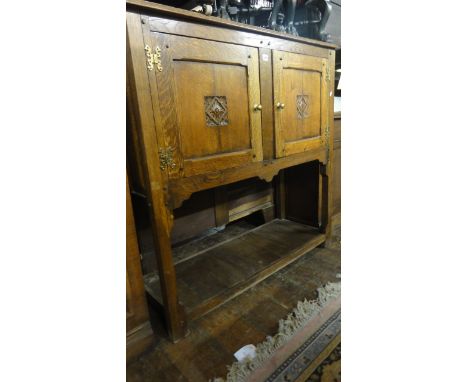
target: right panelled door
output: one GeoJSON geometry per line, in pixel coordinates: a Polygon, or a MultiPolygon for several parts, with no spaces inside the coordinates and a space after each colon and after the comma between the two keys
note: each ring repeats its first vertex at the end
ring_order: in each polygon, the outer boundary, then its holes
{"type": "Polygon", "coordinates": [[[326,140],[328,139],[329,121],[328,105],[329,63],[328,59],[280,51],[273,51],[274,95],[275,119],[275,145],[276,157],[282,157],[326,146],[326,140]]]}

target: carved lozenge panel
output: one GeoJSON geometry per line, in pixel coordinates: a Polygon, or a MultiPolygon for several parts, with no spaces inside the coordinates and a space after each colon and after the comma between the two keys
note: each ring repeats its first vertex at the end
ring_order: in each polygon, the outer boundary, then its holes
{"type": "Polygon", "coordinates": [[[297,115],[299,119],[304,119],[308,117],[309,115],[309,107],[310,103],[308,95],[297,95],[296,102],[297,111],[297,115]]]}
{"type": "Polygon", "coordinates": [[[229,124],[228,115],[228,111],[227,98],[224,96],[204,96],[205,106],[205,114],[206,122],[207,126],[226,126],[229,124]]]}

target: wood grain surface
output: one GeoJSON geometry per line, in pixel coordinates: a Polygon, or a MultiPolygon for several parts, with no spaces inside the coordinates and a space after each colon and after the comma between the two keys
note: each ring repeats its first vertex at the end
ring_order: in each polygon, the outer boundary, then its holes
{"type": "MultiPolygon", "coordinates": [[[[246,344],[257,344],[263,341],[268,335],[273,336],[278,330],[278,321],[286,317],[300,300],[317,298],[316,288],[330,281],[337,281],[336,274],[340,272],[340,252],[336,250],[317,248],[247,291],[199,319],[189,322],[191,335],[174,344],[162,334],[158,336],[156,345],[151,350],[127,367],[127,382],[147,382],[151,381],[166,382],[183,381],[204,382],[215,377],[226,377],[227,367],[235,361],[233,353],[246,344]]],[[[158,327],[162,326],[158,315],[155,311],[153,315],[153,326],[158,327]]]]}
{"type": "MultiPolygon", "coordinates": [[[[223,303],[287,265],[324,241],[324,236],[320,234],[312,227],[286,220],[275,220],[244,233],[239,236],[192,255],[188,260],[175,265],[179,288],[179,298],[187,311],[187,315],[193,319],[205,314],[210,310],[223,303]]],[[[150,283],[146,283],[147,291],[157,300],[161,301],[161,292],[157,278],[152,278],[150,283]]]]}
{"type": "MultiPolygon", "coordinates": [[[[171,339],[177,341],[186,335],[185,307],[180,303],[179,294],[186,290],[185,301],[195,301],[189,314],[195,318],[262,280],[329,236],[333,199],[333,135],[333,91],[328,85],[334,82],[334,45],[253,27],[139,0],[127,1],[127,96],[129,112],[130,138],[129,162],[135,192],[140,193],[148,213],[155,257],[157,266],[161,301],[171,339]],[[293,243],[280,254],[273,246],[268,252],[282,257],[277,261],[262,259],[268,266],[250,275],[247,270],[239,271],[212,259],[202,262],[203,256],[196,256],[193,261],[204,265],[191,268],[181,263],[177,272],[174,263],[172,244],[200,233],[204,227],[219,227],[260,210],[265,222],[284,217],[293,207],[297,210],[306,209],[303,222],[317,226],[325,236],[318,234],[305,244],[292,232],[293,243]],[[291,199],[299,196],[300,183],[288,188],[291,177],[284,177],[286,169],[318,160],[318,171],[308,174],[318,182],[317,202],[313,193],[303,194],[307,202],[294,204],[291,199]],[[273,191],[262,196],[253,190],[239,205],[229,205],[229,186],[253,178],[272,183],[273,191]],[[189,207],[191,195],[204,191],[205,209],[189,207]],[[196,273],[212,275],[208,284],[196,282],[196,273]],[[197,229],[186,229],[192,217],[201,224],[197,229]],[[160,52],[159,56],[148,56],[149,52],[160,52]],[[286,105],[280,109],[275,105],[279,102],[286,105]],[[148,66],[148,59],[158,62],[148,66]]],[[[232,252],[232,259],[246,254],[242,244],[230,249],[226,243],[224,249],[232,252]]],[[[252,249],[275,241],[258,238],[246,246],[252,249]]],[[[302,186],[312,191],[309,177],[302,186]]],[[[301,220],[297,213],[291,213],[291,219],[301,220]]],[[[289,227],[299,223],[288,222],[289,227]]]]}

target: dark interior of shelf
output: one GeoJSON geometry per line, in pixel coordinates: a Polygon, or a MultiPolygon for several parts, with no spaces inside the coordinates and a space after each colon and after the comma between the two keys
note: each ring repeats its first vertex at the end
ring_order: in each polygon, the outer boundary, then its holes
{"type": "MultiPolygon", "coordinates": [[[[221,243],[217,243],[208,248],[202,246],[198,252],[175,264],[179,301],[185,307],[189,317],[195,318],[200,316],[257,283],[282,268],[325,241],[325,236],[321,234],[313,227],[288,220],[275,219],[265,224],[242,233],[221,243]]],[[[155,274],[145,275],[145,285],[148,293],[157,301],[162,302],[159,279],[155,274]]]]}

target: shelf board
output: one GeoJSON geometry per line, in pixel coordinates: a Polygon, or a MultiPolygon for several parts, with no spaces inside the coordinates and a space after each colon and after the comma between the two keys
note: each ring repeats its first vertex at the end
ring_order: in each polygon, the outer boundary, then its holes
{"type": "MultiPolygon", "coordinates": [[[[274,273],[286,266],[325,241],[325,235],[320,233],[314,227],[287,220],[276,219],[268,223],[253,229],[237,237],[204,250],[187,260],[175,265],[179,301],[185,307],[188,318],[193,319],[201,316],[253,286],[274,273]]],[[[154,275],[147,275],[145,279],[145,286],[148,293],[158,302],[162,302],[159,279],[154,275]]]]}

